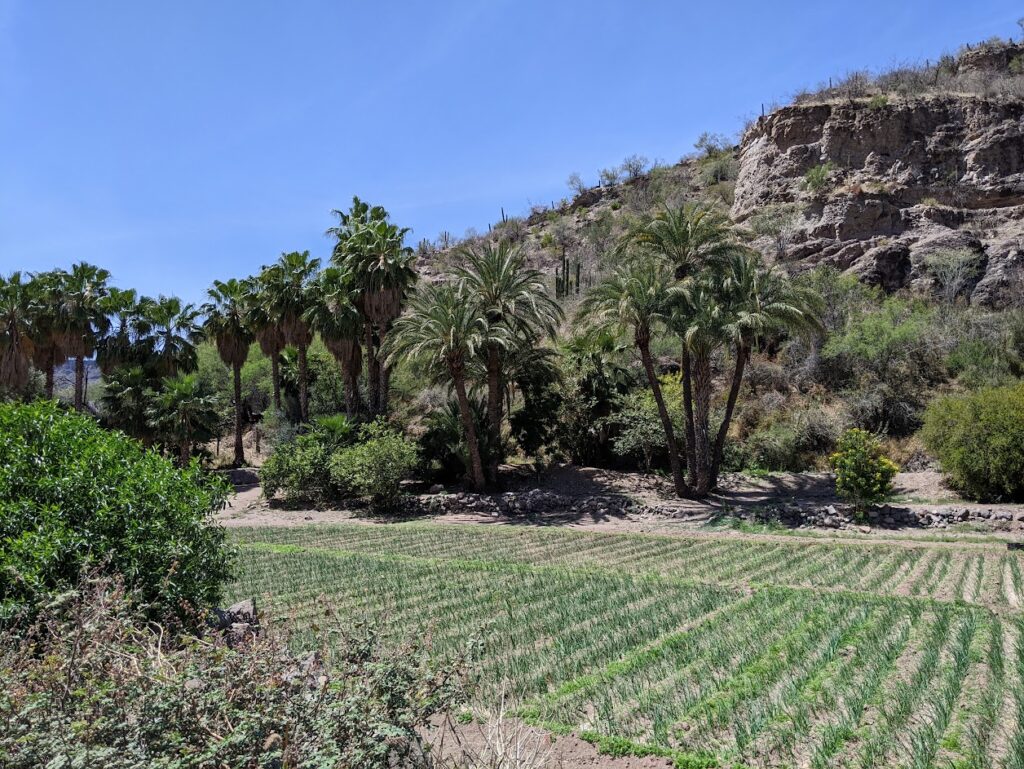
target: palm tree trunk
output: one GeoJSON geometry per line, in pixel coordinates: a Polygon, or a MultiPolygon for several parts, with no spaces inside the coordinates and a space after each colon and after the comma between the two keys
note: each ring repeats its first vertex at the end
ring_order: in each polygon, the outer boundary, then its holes
{"type": "Polygon", "coordinates": [[[749,355],[748,349],[739,342],[736,347],[736,360],[731,384],[724,415],[716,437],[713,452],[711,474],[711,489],[715,488],[717,484],[724,446],[742,382],[746,362],[749,355]]]}
{"type": "Polygon", "coordinates": [[[78,411],[82,411],[84,402],[84,379],[85,375],[84,356],[80,355],[76,357],[75,368],[74,403],[74,408],[78,411]]]}
{"type": "Polygon", "coordinates": [[[489,480],[494,483],[497,479],[499,463],[501,459],[499,449],[501,439],[502,405],[501,369],[499,351],[494,345],[488,348],[487,361],[488,403],[488,421],[490,432],[490,448],[491,452],[488,458],[488,472],[489,480]]]}
{"type": "Polygon", "coordinates": [[[346,414],[350,419],[354,419],[362,409],[359,387],[358,376],[352,366],[346,365],[343,368],[345,384],[345,392],[346,414]]]}
{"type": "Polygon", "coordinates": [[[391,369],[378,358],[376,363],[378,372],[379,390],[379,395],[378,414],[386,416],[388,411],[391,369]]]}
{"type": "Polygon", "coordinates": [[[689,352],[684,341],[682,348],[681,357],[683,376],[682,386],[685,423],[685,445],[688,480],[690,486],[696,485],[696,467],[694,418],[692,384],[692,370],[689,352]]]}
{"type": "Polygon", "coordinates": [[[275,352],[271,357],[271,361],[273,390],[273,396],[275,409],[281,411],[281,392],[280,381],[279,358],[279,352],[275,352]]]}
{"type": "Polygon", "coordinates": [[[245,464],[244,450],[242,436],[242,410],[241,387],[241,365],[236,362],[233,366],[234,410],[234,457],[233,461],[236,466],[241,466],[245,464]]]}
{"type": "Polygon", "coordinates": [[[696,482],[693,489],[698,497],[704,496],[710,491],[711,449],[709,420],[711,400],[711,369],[709,357],[705,350],[696,354],[692,362],[693,372],[694,444],[696,482]]]}
{"type": "Polygon", "coordinates": [[[297,346],[298,360],[299,394],[300,416],[300,422],[308,422],[308,372],[307,345],[301,344],[297,346]]]}
{"type": "Polygon", "coordinates": [[[364,327],[366,358],[368,405],[369,414],[374,417],[378,412],[380,383],[376,352],[374,344],[373,324],[367,319],[364,327]]]}
{"type": "Polygon", "coordinates": [[[466,391],[464,376],[460,373],[453,371],[453,378],[470,461],[470,479],[475,490],[482,491],[485,485],[480,450],[473,419],[466,391]]]}
{"type": "Polygon", "coordinates": [[[685,481],[682,468],[673,426],[665,403],[661,387],[652,360],[648,343],[640,343],[639,347],[644,368],[655,399],[665,434],[669,457],[671,471],[676,492],[679,496],[687,496],[690,491],[685,481]]]}
{"type": "Polygon", "coordinates": [[[55,366],[51,358],[45,368],[45,395],[47,400],[52,400],[54,396],[55,376],[55,366]]]}
{"type": "Polygon", "coordinates": [[[184,468],[188,466],[191,454],[190,441],[186,439],[179,444],[179,452],[178,463],[181,468],[184,468]]]}

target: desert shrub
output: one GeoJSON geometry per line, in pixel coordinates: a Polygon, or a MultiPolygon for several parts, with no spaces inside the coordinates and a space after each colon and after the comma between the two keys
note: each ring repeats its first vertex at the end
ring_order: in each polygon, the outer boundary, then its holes
{"type": "Polygon", "coordinates": [[[836,491],[840,497],[852,502],[860,509],[885,499],[891,494],[893,479],[899,469],[897,465],[883,455],[880,442],[871,434],[856,427],[846,431],[838,443],[837,450],[830,458],[830,463],[836,475],[836,491]]]}
{"type": "Polygon", "coordinates": [[[643,176],[649,166],[649,162],[647,158],[641,155],[634,154],[625,158],[620,167],[622,173],[630,182],[643,176]]]}
{"type": "MultiPolygon", "coordinates": [[[[435,480],[449,482],[460,480],[468,474],[469,460],[458,402],[451,398],[441,406],[433,409],[426,417],[426,429],[418,440],[419,452],[422,463],[421,472],[435,480]]],[[[485,398],[470,398],[470,406],[482,459],[485,464],[489,463],[498,447],[493,447],[488,422],[485,398]]],[[[538,439],[538,433],[531,433],[531,438],[538,439]]],[[[546,422],[550,423],[550,411],[546,422]]],[[[514,412],[513,421],[516,415],[522,412],[514,412]]]]}
{"type": "Polygon", "coordinates": [[[1024,384],[1017,385],[983,389],[971,394],[943,396],[933,401],[926,410],[922,436],[927,447],[938,459],[951,484],[973,498],[984,501],[1024,501],[1024,384]]]}
{"type": "Polygon", "coordinates": [[[415,444],[380,420],[363,426],[360,434],[361,442],[335,452],[331,458],[329,470],[332,483],[336,488],[350,491],[359,496],[368,498],[374,507],[391,508],[400,498],[400,483],[411,475],[418,462],[418,453],[415,444]]]}
{"type": "Polygon", "coordinates": [[[819,194],[828,190],[832,187],[831,175],[835,168],[831,162],[827,162],[813,167],[806,172],[804,178],[804,187],[813,193],[819,194]]]}
{"type": "Polygon", "coordinates": [[[119,586],[101,583],[83,583],[84,594],[46,608],[32,627],[18,635],[0,633],[0,672],[5,684],[0,700],[0,754],[7,769],[35,769],[39,767],[103,767],[107,769],[204,769],[208,767],[347,767],[361,769],[402,766],[414,769],[427,766],[417,732],[431,716],[462,701],[462,665],[436,666],[421,645],[386,646],[369,633],[339,632],[315,652],[296,657],[293,640],[272,625],[262,627],[260,635],[230,647],[219,637],[175,643],[158,631],[137,622],[135,603],[119,586]]]}
{"type": "Polygon", "coordinates": [[[330,467],[332,454],[338,450],[351,444],[356,438],[355,426],[343,415],[339,414],[318,418],[308,432],[299,434],[278,443],[260,469],[260,480],[264,495],[269,498],[282,491],[289,504],[312,504],[324,502],[341,496],[343,491],[333,480],[330,467]]]}
{"type": "Polygon", "coordinates": [[[38,402],[28,405],[0,404],[0,619],[31,611],[56,593],[73,588],[86,564],[96,564],[122,576],[148,606],[152,616],[186,617],[186,606],[207,604],[219,599],[222,582],[229,577],[231,558],[223,530],[213,524],[209,516],[223,506],[229,489],[221,480],[203,472],[194,462],[182,469],[119,432],[102,430],[90,417],[62,412],[53,402],[38,402]]]}
{"type": "Polygon", "coordinates": [[[791,425],[784,423],[769,426],[752,434],[745,442],[745,452],[746,469],[774,471],[799,471],[805,469],[796,447],[796,435],[791,425]]]}
{"type": "MultiPolygon", "coordinates": [[[[665,433],[653,394],[649,387],[639,387],[620,397],[616,412],[608,419],[616,434],[612,441],[613,452],[618,456],[636,461],[647,471],[657,467],[668,467],[668,457],[665,433]]],[[[681,440],[684,434],[682,408],[681,380],[674,376],[663,376],[661,380],[663,394],[676,435],[681,440]]]]}

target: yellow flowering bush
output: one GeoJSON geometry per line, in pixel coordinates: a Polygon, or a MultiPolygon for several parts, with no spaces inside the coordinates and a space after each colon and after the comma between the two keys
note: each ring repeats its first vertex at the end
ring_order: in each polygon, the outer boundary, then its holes
{"type": "Polygon", "coordinates": [[[854,503],[859,510],[887,498],[891,493],[893,479],[899,469],[893,461],[883,455],[879,441],[867,431],[855,428],[846,431],[839,441],[836,452],[830,456],[830,464],[836,475],[836,490],[840,497],[854,503]]]}

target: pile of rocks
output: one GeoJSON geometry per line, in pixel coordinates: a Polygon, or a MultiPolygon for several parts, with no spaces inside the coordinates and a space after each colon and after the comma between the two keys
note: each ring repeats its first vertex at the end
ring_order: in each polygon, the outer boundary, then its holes
{"type": "Polygon", "coordinates": [[[490,495],[460,492],[450,494],[436,493],[420,496],[419,502],[425,512],[432,514],[472,514],[493,516],[526,517],[544,514],[602,517],[619,517],[650,512],[649,508],[627,497],[608,495],[569,496],[542,489],[533,489],[520,492],[508,492],[490,495]]]}
{"type": "Polygon", "coordinates": [[[1024,521],[1024,511],[1016,512],[986,508],[950,507],[915,509],[890,505],[883,505],[867,510],[862,519],[856,516],[852,507],[832,505],[808,507],[793,504],[789,505],[763,507],[734,513],[741,519],[759,522],[776,522],[795,527],[846,528],[864,528],[871,527],[890,528],[905,527],[946,528],[952,524],[968,522],[1001,522],[1024,521]]]}

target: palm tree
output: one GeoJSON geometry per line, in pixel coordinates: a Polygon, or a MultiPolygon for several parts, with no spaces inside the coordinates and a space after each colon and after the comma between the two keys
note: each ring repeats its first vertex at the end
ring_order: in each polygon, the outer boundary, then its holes
{"type": "Polygon", "coordinates": [[[31,282],[36,286],[32,296],[33,365],[45,375],[45,395],[48,400],[54,398],[55,369],[68,359],[62,343],[64,339],[60,324],[60,316],[64,286],[68,274],[60,269],[36,274],[31,282]]]}
{"type": "Polygon", "coordinates": [[[306,314],[312,302],[312,285],[320,266],[320,259],[310,258],[309,251],[284,253],[275,264],[264,270],[267,310],[271,317],[277,318],[285,343],[297,347],[298,361],[300,421],[308,421],[308,367],[307,352],[313,336],[306,314]]]}
{"type": "Polygon", "coordinates": [[[272,267],[263,269],[257,276],[247,279],[249,294],[247,324],[252,330],[263,354],[270,359],[274,405],[279,412],[282,408],[281,393],[280,356],[286,344],[279,320],[268,309],[270,298],[269,282],[273,274],[272,267]]]}
{"type": "Polygon", "coordinates": [[[194,445],[210,440],[220,432],[221,417],[216,397],[204,391],[195,374],[181,374],[163,379],[161,391],[154,397],[147,412],[150,424],[162,441],[176,451],[179,466],[184,467],[188,465],[194,445]]]}
{"type": "Polygon", "coordinates": [[[138,299],[135,290],[110,288],[100,305],[109,318],[109,332],[97,342],[96,359],[101,371],[105,376],[109,375],[116,369],[127,364],[139,362],[139,351],[136,345],[136,334],[139,328],[138,299]]]}
{"type": "Polygon", "coordinates": [[[152,381],[142,365],[126,365],[118,368],[105,375],[105,385],[99,401],[105,423],[111,427],[117,429],[149,446],[153,439],[153,432],[149,422],[148,411],[151,407],[154,394],[151,388],[152,381]]]}
{"type": "Polygon", "coordinates": [[[241,370],[247,359],[253,335],[247,324],[246,312],[249,289],[245,282],[233,278],[226,281],[214,281],[213,287],[207,291],[210,301],[201,309],[206,318],[203,327],[206,336],[213,338],[222,361],[232,369],[233,377],[234,423],[234,465],[241,466],[245,461],[242,434],[241,370]]]}
{"type": "Polygon", "coordinates": [[[810,288],[794,284],[778,265],[766,266],[758,254],[739,252],[731,257],[720,275],[722,299],[727,306],[727,322],[722,326],[723,337],[734,352],[734,367],[724,415],[715,439],[711,461],[710,487],[716,487],[725,442],[750,354],[766,338],[783,333],[813,333],[821,331],[822,297],[810,288]]]}
{"type": "Polygon", "coordinates": [[[378,351],[395,319],[400,315],[407,293],[416,281],[414,251],[403,243],[409,230],[390,223],[388,212],[381,206],[371,206],[355,197],[348,213],[336,210],[332,213],[339,218],[339,226],[331,228],[326,232],[336,239],[331,261],[351,276],[357,290],[356,305],[365,321],[363,332],[369,395],[369,409],[372,414],[384,414],[387,410],[389,371],[379,360],[378,351]]]}
{"type": "Polygon", "coordinates": [[[195,342],[203,332],[198,323],[199,311],[193,304],[183,302],[177,297],[160,295],[157,299],[143,298],[139,304],[139,311],[149,334],[152,351],[152,363],[154,370],[159,376],[171,377],[197,369],[198,362],[195,342]]]}
{"type": "Polygon", "coordinates": [[[59,325],[62,333],[62,346],[67,355],[76,359],[75,368],[74,406],[78,411],[84,408],[85,369],[85,358],[93,354],[97,342],[105,332],[109,324],[103,303],[108,291],[107,282],[111,274],[106,270],[82,262],[74,265],[68,274],[62,296],[59,325]]]}
{"type": "MultiPolygon", "coordinates": [[[[689,202],[677,208],[664,207],[653,217],[630,228],[618,246],[620,254],[633,247],[666,261],[673,269],[675,278],[684,287],[703,272],[717,268],[733,254],[744,249],[736,237],[729,219],[721,210],[712,204],[701,202],[689,202]]],[[[686,426],[685,446],[690,486],[701,487],[695,475],[699,463],[697,457],[698,446],[705,445],[704,436],[697,434],[703,429],[695,412],[695,376],[699,374],[703,381],[710,382],[710,359],[693,361],[693,351],[684,336],[681,346],[681,359],[684,411],[686,426]]]]}
{"type": "Polygon", "coordinates": [[[613,329],[619,332],[631,331],[634,345],[640,353],[641,361],[654,397],[665,434],[671,470],[676,491],[681,496],[689,494],[690,490],[685,481],[674,428],[664,398],[650,349],[652,333],[654,329],[667,323],[670,317],[675,281],[672,272],[663,262],[650,258],[626,262],[588,292],[580,308],[580,317],[599,329],[613,329]]]}
{"type": "Polygon", "coordinates": [[[30,363],[34,350],[32,316],[33,287],[31,281],[23,280],[22,273],[16,271],[6,278],[0,275],[0,391],[13,394],[22,392],[27,386],[31,375],[30,363]]]}
{"type": "Polygon", "coordinates": [[[487,411],[491,445],[495,450],[490,459],[488,471],[492,481],[496,480],[498,464],[501,460],[501,430],[503,419],[503,398],[507,382],[505,359],[510,350],[503,340],[508,340],[515,346],[533,348],[542,336],[554,337],[563,315],[560,305],[550,297],[543,275],[539,271],[526,268],[522,251],[505,240],[495,245],[488,243],[480,247],[471,246],[458,251],[466,263],[454,273],[487,321],[490,328],[504,327],[509,333],[500,337],[493,335],[483,352],[487,386],[487,411]]]}
{"type": "Polygon", "coordinates": [[[458,284],[433,284],[419,290],[413,297],[407,312],[397,319],[382,351],[389,364],[401,358],[421,367],[437,381],[447,381],[454,388],[458,402],[470,461],[470,478],[474,489],[482,490],[485,484],[479,443],[467,394],[466,377],[468,363],[490,343],[494,335],[500,336],[508,334],[504,328],[490,329],[486,319],[458,284]]]}
{"type": "Polygon", "coordinates": [[[352,419],[363,410],[359,388],[359,378],[362,368],[362,350],[360,342],[364,322],[355,304],[356,292],[353,287],[351,277],[340,268],[328,267],[321,272],[314,287],[315,297],[307,311],[306,318],[313,328],[320,336],[325,346],[341,367],[345,383],[346,413],[352,419]]]}

